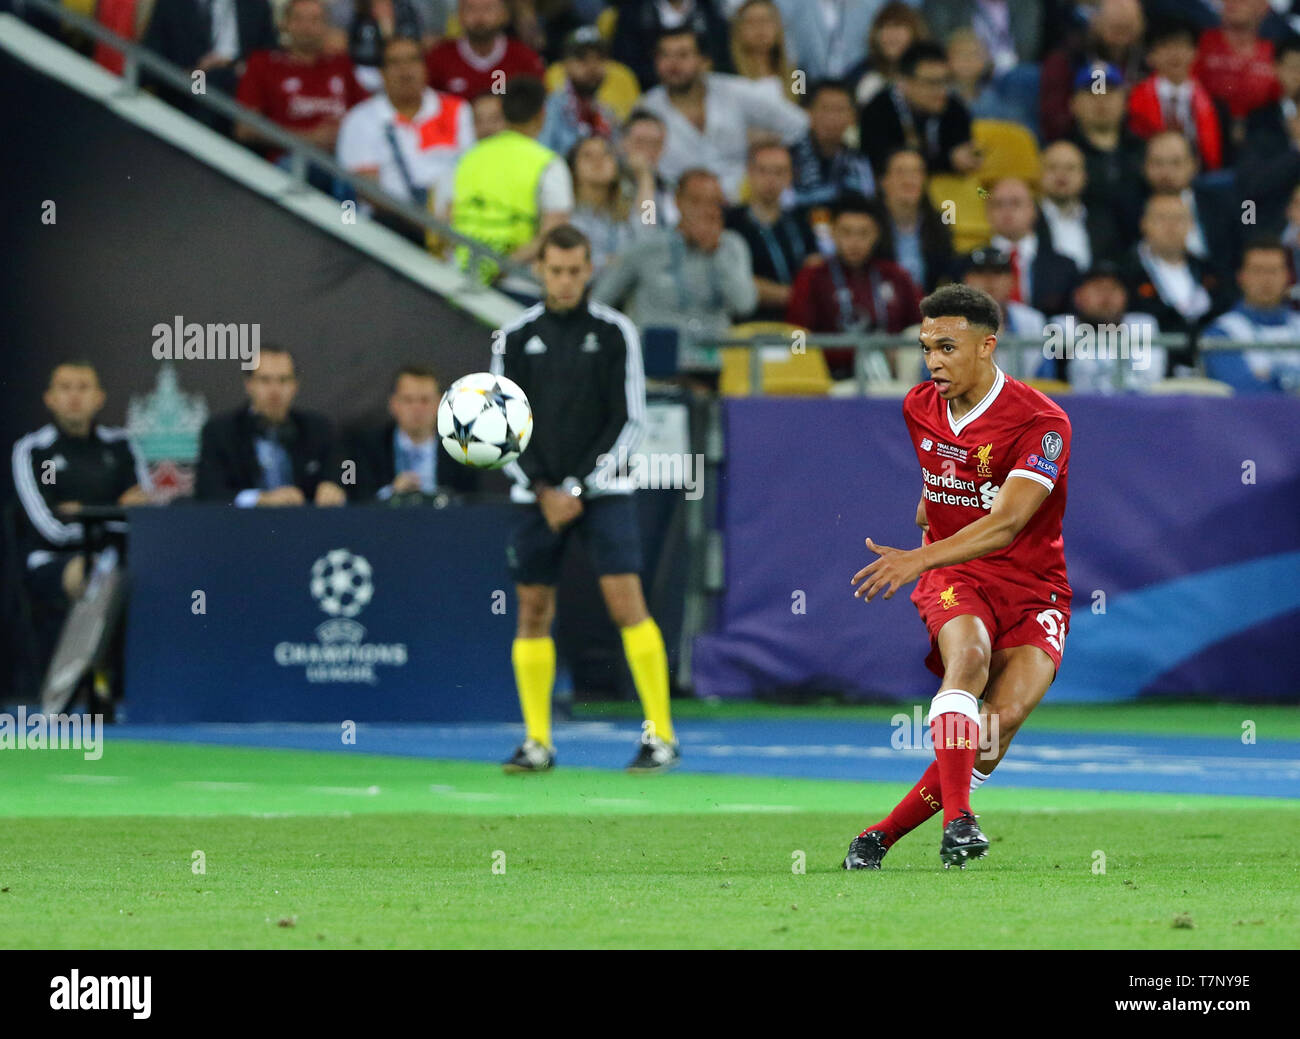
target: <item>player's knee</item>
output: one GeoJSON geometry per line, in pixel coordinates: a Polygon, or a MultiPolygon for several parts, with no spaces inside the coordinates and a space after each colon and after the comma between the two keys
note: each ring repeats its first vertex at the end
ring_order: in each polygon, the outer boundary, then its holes
{"type": "Polygon", "coordinates": [[[948,672],[954,679],[972,687],[968,691],[978,695],[983,689],[988,679],[991,656],[988,647],[975,643],[971,643],[963,646],[954,653],[948,663],[948,672]]]}
{"type": "Polygon", "coordinates": [[[1020,703],[1011,702],[998,708],[990,714],[996,718],[998,741],[1004,746],[1009,742],[1024,722],[1030,712],[1020,703]]]}
{"type": "Polygon", "coordinates": [[[520,588],[518,596],[518,634],[522,637],[540,637],[548,633],[554,616],[555,605],[554,594],[550,589],[526,589],[520,588]]]}

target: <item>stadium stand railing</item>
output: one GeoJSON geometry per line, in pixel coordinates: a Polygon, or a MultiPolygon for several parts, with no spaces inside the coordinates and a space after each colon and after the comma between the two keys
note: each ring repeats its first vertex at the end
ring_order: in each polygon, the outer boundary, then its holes
{"type": "Polygon", "coordinates": [[[139,44],[126,39],[95,20],[52,0],[14,0],[13,11],[20,19],[26,10],[36,12],[123,55],[124,67],[121,75],[122,93],[133,94],[142,91],[141,76],[146,73],[216,114],[250,127],[289,156],[289,170],[296,192],[316,191],[308,182],[309,170],[315,166],[352,189],[359,198],[395,214],[444,242],[465,247],[470,255],[469,270],[474,271],[485,261],[507,274],[532,282],[531,270],[500,255],[481,242],[458,233],[426,209],[387,193],[374,181],[360,177],[338,165],[333,155],[309,144],[217,89],[194,94],[190,74],[139,44]]]}

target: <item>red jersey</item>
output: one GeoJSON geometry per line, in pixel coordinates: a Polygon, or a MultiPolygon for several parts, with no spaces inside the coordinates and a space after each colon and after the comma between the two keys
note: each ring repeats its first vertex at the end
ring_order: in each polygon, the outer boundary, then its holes
{"type": "Polygon", "coordinates": [[[476,54],[464,38],[443,41],[429,50],[426,57],[429,87],[470,100],[493,89],[495,72],[502,71],[506,82],[519,75],[544,80],[545,66],[538,54],[521,42],[500,34],[492,51],[483,57],[476,54]]]}
{"type": "Polygon", "coordinates": [[[310,63],[299,62],[283,50],[262,50],[251,53],[237,91],[237,100],[290,131],[307,131],[328,119],[341,121],[347,110],[368,96],[356,81],[351,60],[346,54],[321,57],[310,63]]]}
{"type": "Polygon", "coordinates": [[[904,399],[904,416],[921,466],[926,517],[929,525],[926,543],[946,538],[989,512],[996,494],[1008,479],[1029,479],[1049,489],[1049,495],[1009,547],[974,560],[942,568],[943,575],[962,574],[974,580],[1018,587],[1030,595],[1067,602],[1070,595],[1063,550],[1062,524],[1066,500],[1071,428],[1066,413],[1047,396],[997,370],[994,384],[982,401],[957,420],[930,381],[913,388],[904,399]]]}
{"type": "Polygon", "coordinates": [[[1202,32],[1192,73],[1213,97],[1224,102],[1234,118],[1243,118],[1253,110],[1280,99],[1281,88],[1273,70],[1273,43],[1263,38],[1257,39],[1252,54],[1239,54],[1233,50],[1221,29],[1215,28],[1202,32]]]}

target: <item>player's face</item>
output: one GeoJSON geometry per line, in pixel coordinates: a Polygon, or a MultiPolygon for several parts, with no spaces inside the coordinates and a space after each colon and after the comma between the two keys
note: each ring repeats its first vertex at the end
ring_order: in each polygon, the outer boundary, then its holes
{"type": "Polygon", "coordinates": [[[969,323],[965,317],[923,318],[919,336],[924,363],[940,396],[946,400],[958,398],[972,391],[987,371],[996,341],[996,336],[969,323]]]}
{"type": "Polygon", "coordinates": [[[551,309],[561,311],[569,310],[578,305],[592,273],[592,265],[586,248],[581,245],[566,249],[549,244],[539,261],[540,271],[546,295],[547,304],[551,309]]]}
{"type": "Polygon", "coordinates": [[[435,428],[440,397],[439,386],[436,379],[411,375],[401,375],[389,400],[389,411],[401,430],[415,442],[422,442],[432,436],[435,428]]]}
{"type": "Polygon", "coordinates": [[[50,384],[42,399],[61,429],[79,434],[86,432],[95,416],[103,406],[105,398],[94,369],[68,365],[60,365],[52,374],[50,384]]]}
{"type": "Polygon", "coordinates": [[[292,359],[288,355],[262,352],[259,367],[253,371],[246,380],[246,387],[253,410],[274,423],[284,422],[296,393],[297,386],[292,359]]]}

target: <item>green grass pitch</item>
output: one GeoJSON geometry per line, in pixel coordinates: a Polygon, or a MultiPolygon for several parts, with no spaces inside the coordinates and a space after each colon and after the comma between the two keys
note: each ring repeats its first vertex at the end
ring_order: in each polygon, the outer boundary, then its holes
{"type": "Polygon", "coordinates": [[[962,872],[941,870],[937,854],[940,829],[933,821],[892,849],[882,872],[845,874],[838,866],[851,836],[896,802],[904,785],[677,774],[648,778],[569,768],[544,776],[508,777],[491,765],[389,757],[118,741],[94,764],[72,751],[6,754],[0,764],[0,922],[0,946],[22,948],[423,948],[525,947],[936,948],[950,941],[943,914],[960,911],[967,948],[1295,948],[1300,936],[1300,803],[1287,800],[985,788],[974,797],[992,843],[991,855],[962,872]]]}

